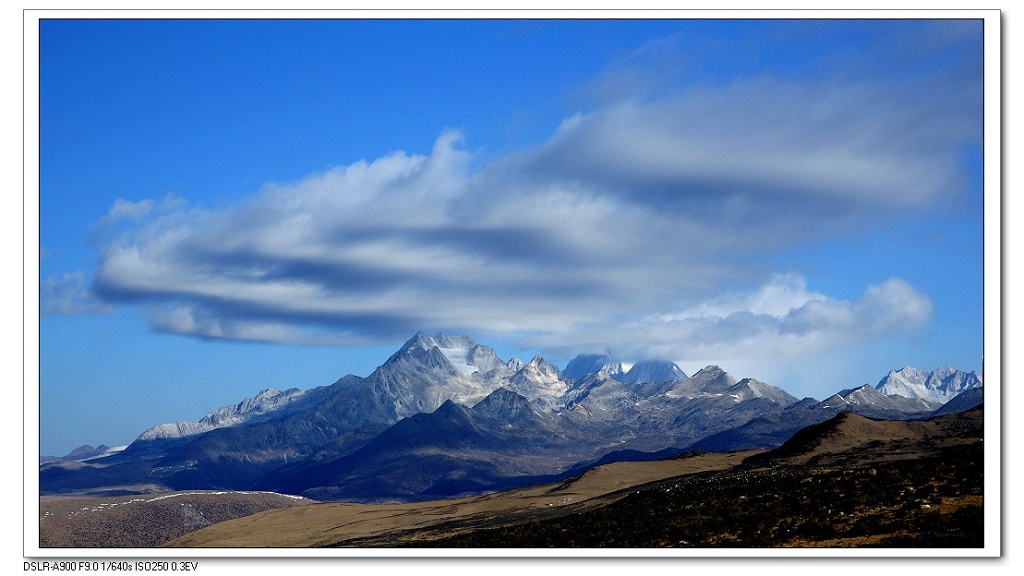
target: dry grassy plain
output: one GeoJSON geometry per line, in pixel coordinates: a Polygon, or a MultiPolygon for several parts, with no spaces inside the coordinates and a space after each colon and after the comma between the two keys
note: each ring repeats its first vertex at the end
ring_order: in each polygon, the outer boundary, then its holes
{"type": "Polygon", "coordinates": [[[552,518],[611,503],[628,493],[630,488],[676,476],[729,469],[757,451],[725,454],[709,453],[681,459],[650,462],[621,462],[598,467],[577,478],[563,483],[532,487],[482,496],[420,503],[384,504],[321,503],[281,510],[268,511],[211,526],[185,535],[170,542],[165,546],[230,548],[257,547],[384,546],[407,544],[471,531],[476,529],[537,519],[552,518]]]}

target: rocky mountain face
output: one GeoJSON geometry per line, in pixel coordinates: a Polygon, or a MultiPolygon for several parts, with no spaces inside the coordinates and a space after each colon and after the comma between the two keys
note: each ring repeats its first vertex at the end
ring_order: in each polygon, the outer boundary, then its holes
{"type": "Polygon", "coordinates": [[[930,415],[935,416],[959,413],[972,409],[983,404],[984,396],[984,391],[983,387],[977,387],[968,389],[941,406],[930,415]]]}
{"type": "Polygon", "coordinates": [[[709,366],[688,377],[672,362],[643,361],[628,368],[603,356],[578,356],[562,371],[539,356],[526,363],[516,358],[505,362],[491,349],[465,336],[429,335],[420,332],[366,378],[349,375],[328,386],[307,390],[267,390],[234,406],[219,408],[198,421],[154,426],[122,452],[86,462],[57,462],[41,465],[40,482],[42,493],[99,491],[114,486],[123,491],[206,489],[261,489],[325,499],[375,500],[393,499],[416,500],[496,490],[562,478],[610,461],[660,457],[692,449],[725,450],[778,447],[798,430],[847,411],[874,417],[912,419],[933,413],[941,404],[923,397],[927,390],[970,389],[975,381],[949,370],[922,377],[905,369],[879,384],[841,391],[822,402],[812,399],[799,400],[781,389],[750,378],[737,380],[717,366],[709,366]],[[886,393],[888,380],[914,387],[913,397],[886,393]]]}

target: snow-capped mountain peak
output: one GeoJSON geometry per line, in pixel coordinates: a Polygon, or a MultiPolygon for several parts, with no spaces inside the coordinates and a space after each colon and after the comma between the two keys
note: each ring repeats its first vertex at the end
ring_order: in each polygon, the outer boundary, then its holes
{"type": "Polygon", "coordinates": [[[401,347],[385,364],[400,364],[406,362],[428,366],[432,371],[451,372],[467,376],[477,372],[484,373],[506,365],[490,347],[480,345],[467,336],[452,336],[440,333],[432,337],[421,331],[401,347]],[[438,354],[445,360],[439,359],[438,354]]]}
{"type": "Polygon", "coordinates": [[[876,389],[886,395],[895,395],[926,400],[930,402],[945,403],[966,390],[982,386],[982,378],[975,372],[966,373],[947,366],[938,368],[930,373],[919,368],[907,366],[899,370],[892,370],[877,384],[876,389]]]}
{"type": "Polygon", "coordinates": [[[474,404],[498,387],[513,373],[492,348],[478,344],[467,336],[450,336],[442,333],[432,336],[420,331],[368,378],[380,402],[392,405],[398,417],[410,416],[420,412],[431,412],[448,400],[465,405],[474,404]]]}
{"type": "Polygon", "coordinates": [[[538,355],[509,378],[507,386],[512,391],[528,399],[539,408],[545,410],[552,410],[560,406],[567,389],[568,384],[559,370],[538,355]]]}

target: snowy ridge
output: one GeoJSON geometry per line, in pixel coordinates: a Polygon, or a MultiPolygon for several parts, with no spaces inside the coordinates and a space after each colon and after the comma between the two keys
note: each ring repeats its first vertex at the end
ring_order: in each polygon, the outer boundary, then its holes
{"type": "Polygon", "coordinates": [[[139,436],[138,440],[144,441],[174,439],[192,436],[218,428],[237,425],[274,411],[304,396],[306,392],[294,388],[282,392],[275,389],[263,390],[254,397],[245,399],[236,405],[225,406],[212,411],[197,422],[187,421],[161,424],[148,429],[139,436]]]}
{"type": "Polygon", "coordinates": [[[952,399],[966,390],[982,387],[982,378],[975,372],[967,373],[947,366],[938,368],[930,373],[919,368],[911,367],[905,367],[899,370],[891,370],[886,377],[881,380],[876,387],[878,391],[886,395],[897,395],[908,398],[915,398],[942,404],[952,399]]]}

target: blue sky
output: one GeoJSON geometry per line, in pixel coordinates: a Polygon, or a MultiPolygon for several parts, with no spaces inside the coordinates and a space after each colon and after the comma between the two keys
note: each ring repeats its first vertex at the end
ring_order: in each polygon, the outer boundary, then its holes
{"type": "Polygon", "coordinates": [[[190,419],[268,388],[313,388],[350,373],[366,376],[418,330],[466,334],[497,349],[501,357],[543,355],[562,367],[575,353],[606,352],[626,359],[671,358],[690,374],[709,364],[819,399],[908,365],[982,370],[982,25],[980,21],[644,20],[523,20],[359,20],[355,21],[43,20],[40,26],[40,452],[61,455],[82,444],[127,444],[152,424],[190,419]]]}

